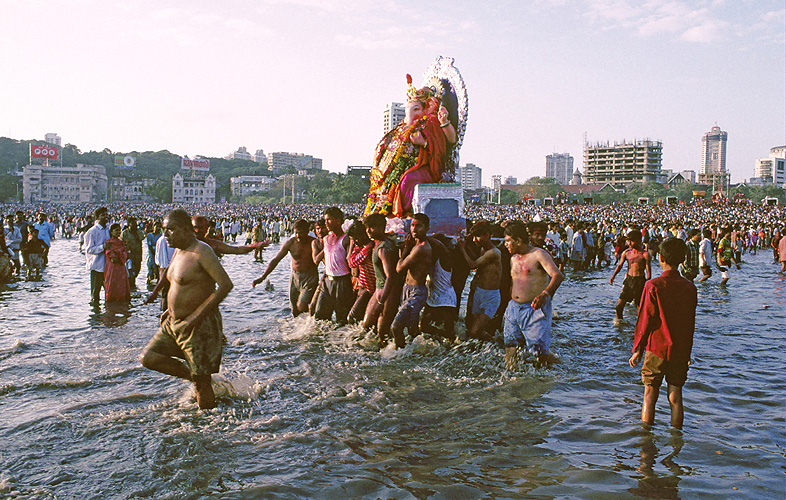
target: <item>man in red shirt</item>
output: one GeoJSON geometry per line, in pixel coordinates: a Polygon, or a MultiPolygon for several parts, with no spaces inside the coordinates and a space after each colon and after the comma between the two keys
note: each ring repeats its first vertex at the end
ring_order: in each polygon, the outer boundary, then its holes
{"type": "Polygon", "coordinates": [[[636,367],[643,354],[642,378],[645,388],[641,419],[646,425],[654,422],[655,406],[664,376],[667,383],[668,397],[671,409],[671,425],[681,429],[683,421],[682,387],[686,381],[693,341],[697,293],[695,284],[680,276],[678,265],[685,260],[686,244],[678,238],[668,238],[659,245],[659,259],[663,272],[660,277],[647,281],[644,287],[635,330],[633,353],[629,361],[630,367],[636,367]]]}

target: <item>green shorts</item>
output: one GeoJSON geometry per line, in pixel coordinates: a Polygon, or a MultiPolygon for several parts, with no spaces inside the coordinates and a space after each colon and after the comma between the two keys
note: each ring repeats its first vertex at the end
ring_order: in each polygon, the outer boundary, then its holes
{"type": "Polygon", "coordinates": [[[650,351],[645,351],[644,361],[642,367],[642,382],[649,386],[660,387],[665,376],[667,384],[678,387],[682,387],[686,381],[687,377],[688,367],[688,363],[675,363],[661,359],[650,351]]]}
{"type": "Polygon", "coordinates": [[[168,316],[158,331],[148,343],[145,349],[161,355],[180,358],[186,361],[193,376],[203,376],[218,373],[223,350],[222,327],[222,320],[219,310],[208,313],[194,330],[189,335],[185,331],[185,321],[172,318],[168,316]]]}

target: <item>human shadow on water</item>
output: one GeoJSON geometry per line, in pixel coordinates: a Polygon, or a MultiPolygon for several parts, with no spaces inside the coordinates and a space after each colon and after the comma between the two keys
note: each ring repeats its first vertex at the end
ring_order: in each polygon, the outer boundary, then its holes
{"type": "Polygon", "coordinates": [[[638,486],[628,490],[634,494],[643,497],[670,500],[681,499],[678,486],[682,476],[686,472],[674,461],[684,445],[682,431],[675,429],[670,429],[670,436],[667,442],[667,446],[671,447],[672,451],[659,462],[667,468],[670,474],[661,474],[655,471],[658,448],[655,442],[655,437],[651,429],[643,425],[640,446],[640,459],[637,471],[641,474],[638,478],[638,486]]]}

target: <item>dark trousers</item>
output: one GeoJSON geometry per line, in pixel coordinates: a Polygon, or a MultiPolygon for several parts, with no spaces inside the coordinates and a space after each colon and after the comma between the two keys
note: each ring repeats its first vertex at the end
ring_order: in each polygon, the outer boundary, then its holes
{"type": "Polygon", "coordinates": [[[323,320],[331,320],[334,310],[336,314],[336,322],[342,324],[346,324],[348,315],[355,301],[354,290],[352,289],[351,274],[337,277],[325,276],[321,284],[315,312],[315,318],[323,320]]]}
{"type": "Polygon", "coordinates": [[[94,305],[98,305],[100,302],[100,294],[101,290],[104,286],[104,273],[102,272],[92,270],[90,271],[91,293],[91,301],[94,305]]]}

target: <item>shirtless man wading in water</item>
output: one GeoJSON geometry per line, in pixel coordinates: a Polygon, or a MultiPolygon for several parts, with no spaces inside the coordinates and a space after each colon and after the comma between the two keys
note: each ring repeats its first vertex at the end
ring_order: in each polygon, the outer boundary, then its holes
{"type": "Polygon", "coordinates": [[[516,370],[518,366],[518,348],[523,347],[535,353],[539,364],[557,362],[558,358],[550,352],[552,309],[552,298],[563,279],[563,275],[559,270],[548,252],[530,245],[526,226],[520,223],[515,223],[508,226],[505,231],[505,244],[511,255],[511,275],[512,279],[511,298],[504,315],[504,328],[505,362],[507,370],[516,370]]]}
{"type": "MultiPolygon", "coordinates": [[[[196,239],[190,216],[184,210],[178,209],[170,212],[163,220],[164,238],[176,251],[164,277],[170,284],[167,298],[168,307],[161,316],[161,326],[142,353],[140,360],[146,368],[194,382],[199,407],[203,409],[215,407],[215,398],[211,383],[211,374],[219,371],[222,352],[222,322],[218,306],[232,289],[233,284],[210,246],[196,239]],[[184,359],[186,364],[174,358],[184,359]]],[[[152,293],[146,303],[154,301],[155,297],[152,293]]]]}
{"type": "Polygon", "coordinates": [[[651,278],[651,254],[641,246],[642,236],[640,230],[632,229],[627,236],[628,247],[621,255],[610,281],[613,286],[614,279],[621,269],[624,262],[628,264],[627,273],[620,296],[615,308],[616,312],[615,324],[622,324],[624,305],[632,300],[638,309],[645,282],[651,278]]]}
{"type": "Polygon", "coordinates": [[[289,298],[293,316],[308,312],[310,303],[319,285],[319,275],[317,266],[313,260],[312,251],[312,242],[316,239],[309,235],[310,224],[306,220],[300,219],[295,224],[295,235],[286,241],[277,254],[268,265],[263,275],[252,282],[252,288],[264,281],[288,253],[291,255],[291,269],[289,298]]]}

